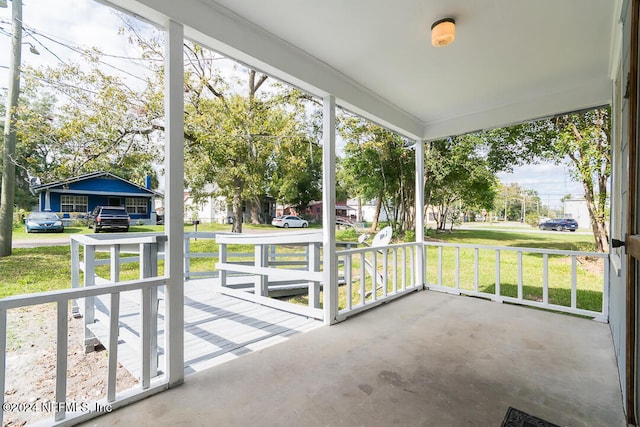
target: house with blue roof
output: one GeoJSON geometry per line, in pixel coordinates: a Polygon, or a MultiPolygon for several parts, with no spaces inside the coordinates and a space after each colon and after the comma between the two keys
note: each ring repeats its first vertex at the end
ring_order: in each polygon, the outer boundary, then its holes
{"type": "Polygon", "coordinates": [[[52,183],[34,185],[30,188],[38,197],[39,210],[59,213],[61,217],[70,219],[83,218],[97,206],[125,206],[132,220],[155,224],[156,220],[155,199],[162,197],[162,194],[151,189],[151,180],[149,175],[146,180],[146,186],[139,185],[107,172],[95,172],[52,183]]]}

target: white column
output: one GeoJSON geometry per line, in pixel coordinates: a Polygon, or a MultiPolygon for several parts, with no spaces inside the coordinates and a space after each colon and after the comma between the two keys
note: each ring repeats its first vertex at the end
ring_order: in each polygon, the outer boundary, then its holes
{"type": "Polygon", "coordinates": [[[424,246],[421,245],[424,241],[424,140],[417,140],[415,146],[416,147],[415,154],[415,207],[416,213],[415,218],[416,234],[415,232],[417,245],[415,259],[416,283],[425,285],[424,264],[424,246]]]}
{"type": "Polygon", "coordinates": [[[45,202],[44,211],[51,211],[51,201],[50,192],[51,191],[47,190],[45,192],[45,202]]]}
{"type": "Polygon", "coordinates": [[[323,98],[323,207],[323,284],[324,324],[335,324],[338,311],[337,261],[335,256],[336,248],[335,207],[335,177],[335,165],[336,161],[335,154],[335,96],[329,95],[323,98]]]}
{"type": "Polygon", "coordinates": [[[183,246],[184,232],[183,228],[184,208],[183,192],[184,172],[184,99],[183,26],[170,20],[165,27],[165,192],[165,233],[169,239],[165,247],[165,274],[168,283],[165,290],[166,304],[166,345],[167,374],[170,387],[184,382],[184,286],[183,269],[184,259],[183,246]]]}

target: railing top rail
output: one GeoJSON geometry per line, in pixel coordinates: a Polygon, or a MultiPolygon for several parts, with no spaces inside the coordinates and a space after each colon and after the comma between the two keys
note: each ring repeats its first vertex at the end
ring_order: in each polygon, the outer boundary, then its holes
{"type": "Polygon", "coordinates": [[[148,232],[144,233],[135,233],[135,235],[121,233],[108,235],[84,234],[75,234],[70,236],[70,241],[75,241],[81,244],[95,246],[122,244],[158,243],[167,241],[167,237],[164,233],[152,232],[148,232]]]}
{"type": "MultiPolygon", "coordinates": [[[[574,256],[586,256],[604,258],[608,257],[607,253],[596,252],[576,251],[538,248],[503,246],[484,245],[463,243],[433,242],[422,242],[424,246],[462,248],[493,250],[519,252],[536,253],[553,255],[574,256]]],[[[374,250],[381,250],[387,248],[396,248],[413,246],[419,243],[414,242],[403,243],[377,247],[368,247],[351,249],[335,252],[341,255],[368,252],[374,250]]]]}
{"type": "Polygon", "coordinates": [[[215,239],[218,233],[214,232],[188,232],[184,231],[184,237],[187,238],[200,238],[215,239]]]}
{"type": "Polygon", "coordinates": [[[107,294],[136,290],[164,285],[166,281],[165,277],[156,278],[138,279],[120,282],[111,282],[103,285],[80,288],[67,289],[29,294],[25,295],[11,296],[0,299],[0,309],[9,309],[51,303],[107,294]]]}
{"type": "Polygon", "coordinates": [[[322,243],[323,236],[321,231],[306,231],[275,232],[271,233],[257,234],[220,233],[216,237],[217,243],[236,244],[274,244],[297,243],[322,243]]]}
{"type": "Polygon", "coordinates": [[[375,251],[379,251],[385,249],[389,249],[407,247],[415,246],[420,243],[414,242],[409,242],[407,243],[403,243],[381,246],[377,246],[375,247],[369,246],[357,248],[344,250],[340,251],[336,251],[336,255],[342,255],[349,254],[366,252],[375,251]]]}
{"type": "Polygon", "coordinates": [[[558,255],[573,256],[573,255],[580,256],[587,256],[604,258],[608,257],[608,253],[579,251],[562,250],[539,248],[518,247],[508,246],[498,246],[471,244],[459,243],[437,242],[431,242],[427,241],[423,243],[426,246],[433,246],[471,248],[506,251],[523,252],[558,255]]]}

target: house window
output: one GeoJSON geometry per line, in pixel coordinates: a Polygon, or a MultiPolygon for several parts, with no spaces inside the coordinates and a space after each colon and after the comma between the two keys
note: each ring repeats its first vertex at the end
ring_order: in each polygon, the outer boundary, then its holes
{"type": "Polygon", "coordinates": [[[143,198],[126,198],[126,208],[129,214],[147,214],[147,199],[143,198]]]}
{"type": "Polygon", "coordinates": [[[88,203],[87,196],[61,195],[61,212],[88,212],[88,203]]]}

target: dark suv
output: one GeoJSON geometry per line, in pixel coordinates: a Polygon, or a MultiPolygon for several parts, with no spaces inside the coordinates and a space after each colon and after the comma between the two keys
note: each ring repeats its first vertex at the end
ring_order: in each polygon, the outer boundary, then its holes
{"type": "Polygon", "coordinates": [[[561,231],[568,230],[574,233],[578,227],[577,223],[574,219],[566,218],[561,218],[559,219],[551,219],[541,223],[539,225],[540,230],[552,230],[561,231]]]}
{"type": "Polygon", "coordinates": [[[103,229],[120,229],[125,231],[129,231],[130,219],[129,215],[124,206],[98,206],[89,214],[88,221],[88,227],[93,229],[96,234],[103,229]]]}

